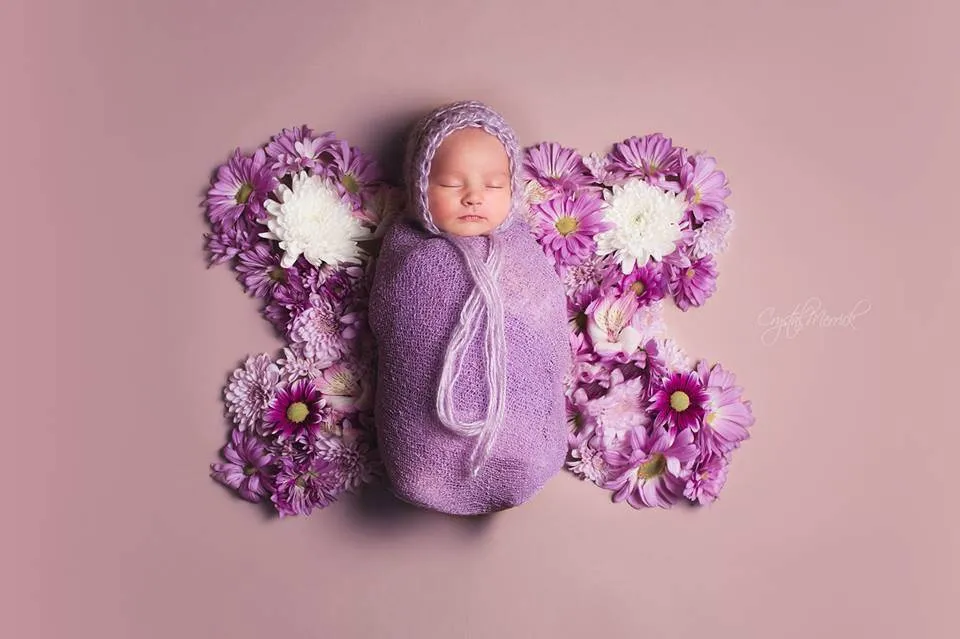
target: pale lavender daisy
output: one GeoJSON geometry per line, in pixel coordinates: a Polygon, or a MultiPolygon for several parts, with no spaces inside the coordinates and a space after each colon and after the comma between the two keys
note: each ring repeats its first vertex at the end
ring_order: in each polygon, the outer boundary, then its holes
{"type": "Polygon", "coordinates": [[[709,255],[693,260],[689,266],[679,268],[672,265],[666,266],[669,274],[669,290],[679,308],[684,311],[692,307],[700,307],[716,290],[716,279],[718,275],[713,256],[709,255]]]}
{"type": "Polygon", "coordinates": [[[670,508],[682,496],[690,469],[696,458],[697,450],[693,440],[693,431],[683,430],[676,434],[660,429],[637,428],[628,431],[623,441],[624,446],[606,451],[604,458],[609,468],[609,473],[605,488],[614,491],[613,499],[616,503],[625,499],[633,508],[652,507],[670,508]]]}
{"type": "Polygon", "coordinates": [[[280,385],[280,372],[278,367],[265,352],[254,356],[248,356],[243,366],[235,370],[231,375],[230,381],[224,391],[228,412],[241,432],[258,427],[266,409],[274,398],[280,385]]]}
{"type": "Polygon", "coordinates": [[[611,228],[611,224],[605,221],[602,210],[603,200],[595,194],[581,193],[569,197],[554,198],[533,207],[538,219],[537,233],[539,241],[544,247],[548,256],[557,264],[566,265],[576,264],[593,255],[596,248],[595,235],[611,228]]]}
{"type": "Polygon", "coordinates": [[[281,133],[273,137],[271,142],[266,145],[265,150],[268,157],[272,159],[271,169],[278,174],[289,174],[308,169],[314,174],[318,174],[322,172],[321,156],[333,140],[333,132],[326,132],[318,136],[306,125],[289,129],[283,129],[281,133]]]}
{"type": "Polygon", "coordinates": [[[724,455],[708,453],[696,462],[692,468],[684,489],[684,496],[691,501],[697,502],[701,504],[708,504],[716,500],[725,483],[729,466],[729,461],[724,455]]]}
{"type": "Polygon", "coordinates": [[[716,161],[713,157],[700,154],[690,156],[684,161],[680,169],[680,185],[691,208],[694,217],[697,222],[703,222],[717,216],[725,207],[724,200],[730,193],[725,175],[722,171],[716,170],[716,161]]]}
{"type": "Polygon", "coordinates": [[[262,148],[257,150],[252,157],[244,156],[238,148],[228,162],[218,168],[216,177],[205,201],[210,221],[215,225],[229,226],[235,224],[244,214],[250,220],[256,220],[262,217],[264,200],[277,184],[277,180],[271,168],[267,165],[265,152],[262,148]]]}
{"type": "Polygon", "coordinates": [[[681,153],[680,149],[672,145],[672,140],[658,132],[641,137],[632,137],[616,144],[608,156],[607,169],[616,179],[622,180],[634,177],[641,177],[650,184],[676,193],[679,189],[678,183],[669,178],[675,178],[680,171],[681,153]]]}
{"type": "Polygon", "coordinates": [[[719,362],[709,369],[705,361],[699,361],[697,368],[698,375],[704,380],[707,398],[704,405],[705,414],[700,435],[702,446],[707,450],[719,454],[726,453],[738,447],[742,441],[749,437],[749,429],[755,421],[750,400],[741,400],[742,388],[735,385],[735,379],[733,374],[723,369],[719,362]]]}
{"type": "Polygon", "coordinates": [[[553,196],[572,195],[593,183],[593,179],[584,163],[581,155],[574,149],[564,147],[556,143],[540,143],[525,150],[522,171],[524,177],[529,180],[535,180],[553,196]]]}
{"type": "Polygon", "coordinates": [[[211,476],[221,483],[238,491],[242,498],[252,502],[259,502],[260,498],[272,490],[270,467],[273,461],[273,457],[262,442],[253,434],[235,429],[231,432],[231,439],[222,451],[227,463],[211,463],[211,476]]]}
{"type": "Polygon", "coordinates": [[[332,158],[329,168],[342,197],[348,202],[355,211],[362,208],[364,197],[370,198],[374,193],[381,179],[381,172],[376,162],[370,157],[343,141],[333,141],[329,147],[329,152],[332,158]]]}

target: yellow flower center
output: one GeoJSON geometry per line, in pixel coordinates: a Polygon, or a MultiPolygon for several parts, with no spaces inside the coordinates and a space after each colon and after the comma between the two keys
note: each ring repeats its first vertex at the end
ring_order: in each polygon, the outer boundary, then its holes
{"type": "Polygon", "coordinates": [[[243,183],[237,193],[235,197],[237,204],[245,204],[248,200],[253,191],[253,187],[248,183],[243,183]]]}
{"type": "Polygon", "coordinates": [[[577,230],[579,226],[579,221],[575,218],[569,216],[559,217],[555,224],[555,227],[558,233],[564,236],[569,235],[577,230]]]}
{"type": "Polygon", "coordinates": [[[360,189],[360,185],[357,179],[353,175],[349,173],[343,176],[342,182],[343,186],[348,192],[352,194],[356,194],[360,189]]]}
{"type": "Polygon", "coordinates": [[[717,416],[717,412],[711,412],[709,413],[708,413],[704,420],[707,425],[712,426],[712,425],[715,420],[717,416]]]}
{"type": "Polygon", "coordinates": [[[642,480],[650,480],[662,474],[666,469],[666,460],[662,453],[656,453],[650,460],[644,463],[638,468],[637,473],[638,478],[642,480]]]}
{"type": "Polygon", "coordinates": [[[286,412],[287,419],[293,423],[300,423],[305,420],[309,413],[308,406],[303,402],[294,402],[289,405],[286,412]]]}
{"type": "Polygon", "coordinates": [[[670,397],[670,405],[673,410],[679,412],[685,411],[690,406],[690,399],[687,393],[680,391],[674,391],[670,397]]]}
{"type": "Polygon", "coordinates": [[[631,285],[630,289],[633,293],[639,297],[645,292],[646,287],[642,281],[638,280],[631,285]]]}
{"type": "Polygon", "coordinates": [[[694,204],[698,204],[701,200],[702,196],[701,192],[699,188],[695,188],[694,191],[694,195],[692,203],[694,204]]]}
{"type": "Polygon", "coordinates": [[[695,275],[695,269],[691,267],[692,268],[688,268],[685,274],[687,278],[692,279],[695,275]]]}
{"type": "Polygon", "coordinates": [[[286,277],[285,271],[282,267],[274,266],[269,270],[267,274],[270,280],[277,282],[281,282],[285,281],[286,277]]]}

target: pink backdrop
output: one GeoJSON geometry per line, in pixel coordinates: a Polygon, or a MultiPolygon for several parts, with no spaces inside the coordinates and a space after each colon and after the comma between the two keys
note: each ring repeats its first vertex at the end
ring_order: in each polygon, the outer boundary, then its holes
{"type": "Polygon", "coordinates": [[[12,236],[3,252],[6,505],[2,537],[0,634],[6,637],[82,638],[253,637],[940,637],[957,636],[958,508],[953,484],[957,434],[954,332],[960,276],[955,170],[960,104],[956,8],[945,2],[708,2],[305,1],[7,2],[0,11],[3,89],[5,227],[12,236]],[[504,111],[525,144],[554,139],[590,152],[633,134],[663,130],[677,142],[714,153],[730,178],[739,226],[722,261],[718,292],[705,308],[672,318],[674,333],[691,354],[722,362],[736,372],[758,416],[752,439],[738,452],[722,499],[706,509],[638,512],[566,473],[531,502],[480,524],[398,507],[382,497],[350,498],[307,519],[278,521],[239,501],[206,476],[226,433],[220,393],[227,374],[247,354],[280,346],[226,267],[205,270],[200,237],[205,228],[199,203],[211,170],[238,144],[249,149],[283,127],[306,122],[389,158],[408,119],[441,101],[471,97],[487,101],[504,111]],[[763,324],[817,299],[830,317],[860,309],[853,328],[812,325],[776,337],[763,324]]]}

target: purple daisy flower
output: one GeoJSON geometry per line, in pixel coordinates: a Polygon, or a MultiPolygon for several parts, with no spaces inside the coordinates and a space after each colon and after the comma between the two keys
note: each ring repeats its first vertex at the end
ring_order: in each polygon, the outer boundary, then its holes
{"type": "Polygon", "coordinates": [[[595,194],[581,193],[568,198],[554,198],[533,207],[539,223],[537,229],[539,240],[555,263],[566,265],[579,263],[594,253],[596,248],[595,235],[611,228],[611,224],[604,219],[602,212],[602,199],[595,194]]]}
{"type": "Polygon", "coordinates": [[[308,460],[298,462],[290,458],[284,457],[280,459],[281,466],[276,478],[276,489],[271,498],[281,518],[285,516],[298,515],[309,515],[314,508],[323,508],[334,502],[342,489],[340,485],[335,464],[321,455],[315,455],[308,460]]]}
{"type": "Polygon", "coordinates": [[[581,155],[574,149],[563,147],[557,143],[549,142],[529,147],[524,155],[522,173],[525,179],[534,180],[557,196],[563,194],[572,195],[592,184],[594,180],[584,163],[581,155]]]}
{"type": "Polygon", "coordinates": [[[266,155],[274,161],[270,167],[276,174],[289,174],[296,173],[302,170],[309,170],[314,174],[323,173],[320,158],[333,139],[333,132],[327,132],[317,137],[312,130],[305,125],[289,129],[283,129],[281,134],[274,136],[265,148],[266,155]]]}
{"type": "Polygon", "coordinates": [[[651,395],[649,410],[655,414],[654,428],[664,427],[672,431],[699,430],[705,414],[704,406],[709,398],[696,371],[671,373],[651,395]]]}
{"type": "Polygon", "coordinates": [[[216,226],[212,232],[204,235],[206,248],[208,255],[208,262],[210,266],[231,260],[241,252],[253,246],[257,240],[257,234],[251,231],[252,225],[242,219],[238,224],[230,226],[216,226]]]}
{"type": "Polygon", "coordinates": [[[263,416],[264,412],[273,400],[280,385],[280,370],[267,354],[262,353],[255,356],[248,356],[243,366],[232,373],[229,384],[224,391],[228,412],[241,432],[258,426],[263,416]]]}
{"type": "Polygon", "coordinates": [[[692,468],[684,489],[684,496],[691,501],[708,504],[714,501],[718,496],[726,481],[729,464],[728,459],[722,455],[709,453],[696,461],[692,468]]]}
{"type": "Polygon", "coordinates": [[[724,370],[719,363],[709,369],[703,360],[697,364],[697,373],[704,382],[707,396],[703,426],[700,433],[701,444],[706,450],[718,454],[726,453],[738,447],[742,441],[749,437],[748,429],[755,422],[750,401],[741,400],[742,388],[735,385],[734,374],[724,370]]]}
{"type": "Polygon", "coordinates": [[[231,434],[231,441],[227,443],[222,452],[228,462],[211,464],[212,477],[223,484],[237,490],[243,499],[257,503],[263,495],[272,491],[270,467],[274,459],[263,443],[254,435],[234,429],[231,434]]]}
{"type": "Polygon", "coordinates": [[[607,170],[619,180],[635,177],[642,177],[650,184],[672,192],[679,192],[679,184],[667,178],[675,176],[680,172],[681,153],[679,148],[673,146],[672,140],[659,133],[655,133],[642,137],[632,137],[616,144],[608,156],[607,170]]]}
{"type": "Polygon", "coordinates": [[[276,176],[266,162],[266,154],[262,148],[257,150],[252,157],[242,155],[238,147],[228,162],[218,168],[216,178],[205,200],[210,221],[215,225],[224,226],[232,226],[245,214],[248,219],[254,221],[264,216],[263,202],[278,183],[276,176]]]}
{"type": "Polygon", "coordinates": [[[279,388],[273,400],[264,413],[264,432],[276,435],[280,442],[290,438],[295,439],[317,437],[322,430],[323,425],[328,419],[329,407],[309,379],[299,379],[288,386],[279,388]]]}
{"type": "Polygon", "coordinates": [[[721,171],[716,170],[716,160],[710,156],[698,154],[688,157],[680,168],[680,185],[690,205],[695,220],[701,223],[716,216],[725,208],[724,199],[730,194],[725,174],[721,171]]]}
{"type": "Polygon", "coordinates": [[[373,159],[354,147],[349,146],[345,141],[331,141],[328,151],[332,158],[330,166],[330,172],[336,183],[342,197],[356,210],[362,209],[364,197],[371,197],[381,178],[381,173],[378,165],[373,159]]]}
{"type": "Polygon", "coordinates": [[[614,491],[613,499],[616,503],[625,499],[633,508],[652,507],[667,508],[675,503],[683,494],[690,467],[696,458],[697,450],[693,440],[693,431],[685,430],[675,433],[656,428],[649,432],[643,428],[629,430],[624,439],[623,446],[606,451],[604,459],[609,469],[609,478],[603,487],[614,491]]]}
{"type": "Polygon", "coordinates": [[[615,285],[620,294],[631,294],[635,296],[640,306],[645,306],[663,298],[666,294],[667,288],[667,280],[664,274],[662,264],[654,261],[649,261],[644,266],[634,269],[630,274],[623,276],[619,270],[611,271],[608,275],[608,285],[615,285]]]}
{"type": "Polygon", "coordinates": [[[689,266],[683,267],[668,265],[669,279],[668,289],[680,310],[686,311],[691,307],[700,307],[716,290],[716,279],[718,275],[713,256],[709,255],[692,261],[689,266]]]}
{"type": "Polygon", "coordinates": [[[263,299],[271,297],[274,289],[279,285],[286,282],[291,278],[299,278],[299,274],[295,268],[285,269],[280,265],[281,256],[271,250],[271,245],[265,242],[259,242],[249,249],[239,253],[236,268],[238,276],[246,291],[255,297],[263,299]]]}

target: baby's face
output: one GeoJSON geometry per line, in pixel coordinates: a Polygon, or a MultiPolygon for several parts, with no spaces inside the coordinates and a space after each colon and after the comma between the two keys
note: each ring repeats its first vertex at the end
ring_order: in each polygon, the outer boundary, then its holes
{"type": "Polygon", "coordinates": [[[497,228],[509,214],[511,203],[511,185],[508,156],[504,147],[496,137],[479,128],[469,127],[455,131],[444,139],[434,156],[428,181],[428,205],[434,222],[440,230],[456,235],[467,236],[484,235],[497,228]]]}

